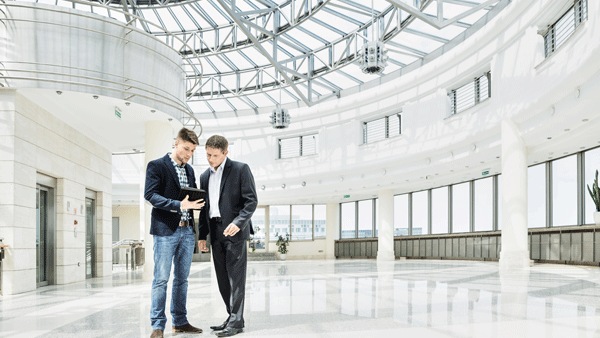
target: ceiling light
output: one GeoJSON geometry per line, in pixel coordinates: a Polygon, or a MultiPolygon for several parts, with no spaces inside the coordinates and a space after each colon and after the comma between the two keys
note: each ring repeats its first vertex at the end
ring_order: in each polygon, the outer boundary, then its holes
{"type": "Polygon", "coordinates": [[[125,105],[128,106],[132,103],[129,102],[125,102],[125,105]]]}
{"type": "Polygon", "coordinates": [[[93,95],[94,100],[95,99],[98,99],[100,97],[97,95],[93,95]]]}
{"type": "Polygon", "coordinates": [[[376,40],[378,41],[371,41],[364,44],[358,54],[358,63],[362,69],[363,73],[370,74],[381,74],[384,70],[387,64],[387,51],[382,41],[376,40]]]}
{"type": "Polygon", "coordinates": [[[63,94],[62,93],[62,91],[58,90],[55,92],[59,95],[63,94]]]}
{"type": "Polygon", "coordinates": [[[301,186],[305,187],[306,185],[306,181],[302,181],[301,184],[301,186]]]}
{"type": "Polygon", "coordinates": [[[261,190],[265,190],[266,188],[266,186],[265,185],[261,185],[261,190]]]}
{"type": "Polygon", "coordinates": [[[287,109],[283,108],[282,109],[280,105],[277,105],[277,106],[273,111],[271,115],[271,120],[270,122],[274,129],[283,129],[288,127],[290,123],[291,119],[290,115],[287,109]]]}
{"type": "Polygon", "coordinates": [[[286,188],[286,184],[285,183],[281,185],[281,188],[284,189],[286,188]]]}

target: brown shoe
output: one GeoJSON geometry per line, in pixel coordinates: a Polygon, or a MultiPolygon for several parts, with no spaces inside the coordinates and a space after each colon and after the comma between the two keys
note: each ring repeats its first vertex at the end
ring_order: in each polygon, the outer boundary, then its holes
{"type": "Polygon", "coordinates": [[[156,330],[153,330],[151,335],[150,338],[162,338],[164,337],[163,332],[163,330],[158,329],[154,329],[156,330]]]}
{"type": "Polygon", "coordinates": [[[198,333],[198,334],[203,332],[204,331],[200,328],[195,327],[188,323],[182,326],[173,326],[173,332],[176,333],[198,333]]]}

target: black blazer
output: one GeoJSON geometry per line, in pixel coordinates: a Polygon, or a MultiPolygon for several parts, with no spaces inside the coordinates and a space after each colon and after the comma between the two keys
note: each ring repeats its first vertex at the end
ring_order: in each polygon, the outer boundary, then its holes
{"type": "MultiPolygon", "coordinates": [[[[177,230],[182,214],[180,209],[181,203],[178,199],[180,188],[179,178],[176,170],[173,165],[169,153],[163,157],[149,162],[147,166],[145,184],[144,198],[152,205],[150,235],[167,236],[171,235],[177,230]]],[[[186,164],[185,169],[189,186],[196,188],[196,183],[194,171],[191,165],[186,164]]],[[[191,226],[194,230],[194,222],[193,211],[189,209],[191,226]]]]}
{"type": "MultiPolygon", "coordinates": [[[[251,218],[257,206],[258,202],[254,178],[248,165],[244,163],[226,159],[220,188],[219,209],[222,221],[222,225],[227,226],[231,223],[236,224],[241,230],[229,239],[233,241],[247,240],[253,231],[251,222],[251,218]]],[[[205,240],[209,232],[215,234],[216,229],[209,228],[210,224],[209,219],[210,197],[209,185],[210,167],[200,177],[200,188],[207,191],[207,195],[205,207],[201,209],[199,221],[200,227],[199,238],[205,240]]],[[[216,236],[211,236],[211,240],[215,240],[216,236]]]]}

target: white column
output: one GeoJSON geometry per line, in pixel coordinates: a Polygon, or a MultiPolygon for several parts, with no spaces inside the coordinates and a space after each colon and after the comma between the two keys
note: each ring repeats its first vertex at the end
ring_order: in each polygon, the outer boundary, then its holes
{"type": "Polygon", "coordinates": [[[394,249],[394,236],[393,213],[393,199],[394,197],[392,191],[388,190],[383,190],[378,193],[379,204],[378,219],[379,223],[378,232],[378,245],[377,260],[395,260],[394,249]]]}
{"type": "Polygon", "coordinates": [[[335,259],[335,240],[339,240],[339,229],[340,225],[339,216],[339,203],[328,203],[326,206],[326,259],[335,259]]]}
{"type": "Polygon", "coordinates": [[[500,270],[512,270],[530,267],[530,262],[528,245],[527,208],[527,175],[526,148],[517,127],[512,121],[505,119],[501,125],[502,157],[502,221],[500,263],[500,270]]]}
{"type": "Polygon", "coordinates": [[[150,234],[150,226],[152,206],[144,200],[145,176],[145,171],[148,162],[161,157],[172,150],[174,142],[174,134],[171,126],[167,121],[163,122],[159,121],[150,121],[145,123],[145,166],[141,173],[140,194],[140,222],[141,232],[143,235],[145,251],[145,259],[143,276],[144,280],[152,280],[154,267],[153,258],[153,238],[150,234]]]}

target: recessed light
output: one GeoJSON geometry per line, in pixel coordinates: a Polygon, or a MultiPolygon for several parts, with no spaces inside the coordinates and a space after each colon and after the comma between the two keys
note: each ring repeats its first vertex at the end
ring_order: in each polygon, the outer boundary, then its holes
{"type": "Polygon", "coordinates": [[[62,91],[58,90],[55,92],[59,95],[63,94],[62,93],[62,91]]]}
{"type": "Polygon", "coordinates": [[[157,111],[153,109],[149,111],[152,113],[155,113],[157,111]]]}
{"type": "Polygon", "coordinates": [[[569,130],[571,129],[567,128],[563,130],[566,132],[571,131],[569,130]]]}
{"type": "Polygon", "coordinates": [[[125,105],[128,106],[132,103],[129,102],[125,102],[125,105]]]}
{"type": "Polygon", "coordinates": [[[552,137],[547,137],[548,140],[552,139],[552,137]]]}
{"type": "Polygon", "coordinates": [[[93,95],[94,100],[95,99],[98,99],[100,97],[97,95],[93,95]]]}

